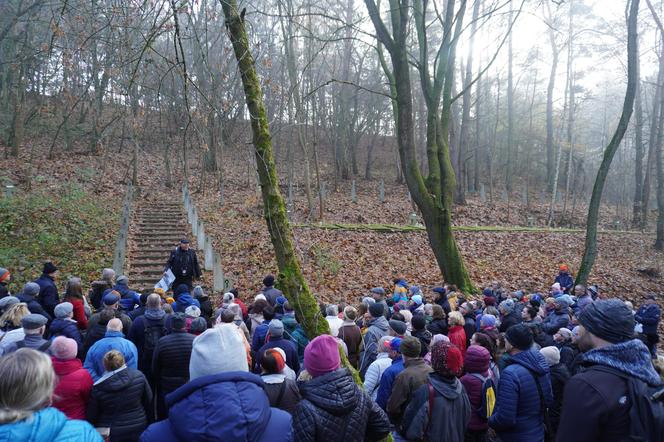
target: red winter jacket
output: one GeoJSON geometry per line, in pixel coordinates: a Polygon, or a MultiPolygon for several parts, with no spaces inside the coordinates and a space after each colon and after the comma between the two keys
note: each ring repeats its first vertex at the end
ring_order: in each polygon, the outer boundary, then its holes
{"type": "Polygon", "coordinates": [[[73,318],[77,323],[79,330],[86,330],[88,326],[88,320],[85,314],[84,304],[83,300],[75,297],[67,297],[64,301],[69,302],[73,305],[73,318]]]}
{"type": "Polygon", "coordinates": [[[86,416],[86,406],[92,389],[93,383],[92,377],[88,371],[82,367],[80,359],[62,360],[52,357],[53,367],[58,378],[58,382],[54,392],[53,402],[53,406],[61,411],[70,419],[80,419],[85,420],[86,416]]]}
{"type": "Polygon", "coordinates": [[[463,327],[464,326],[456,325],[449,328],[448,337],[451,343],[457,346],[461,352],[465,359],[466,347],[466,334],[463,327]]]}

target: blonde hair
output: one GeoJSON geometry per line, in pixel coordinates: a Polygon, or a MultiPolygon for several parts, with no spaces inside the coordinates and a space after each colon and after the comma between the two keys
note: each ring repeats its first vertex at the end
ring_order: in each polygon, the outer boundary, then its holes
{"type": "Polygon", "coordinates": [[[0,327],[12,326],[13,327],[21,327],[21,321],[23,317],[30,313],[26,303],[18,303],[13,305],[6,311],[0,317],[0,327]]]}
{"type": "Polygon", "coordinates": [[[454,311],[449,314],[448,319],[448,323],[450,326],[459,325],[464,326],[465,322],[463,315],[459,312],[458,311],[454,311]]]}
{"type": "Polygon", "coordinates": [[[35,412],[47,407],[50,403],[55,386],[55,374],[53,370],[51,360],[45,353],[27,348],[22,348],[0,359],[0,425],[20,421],[29,417],[35,412]]]}
{"type": "Polygon", "coordinates": [[[120,352],[116,350],[111,350],[105,354],[103,358],[103,364],[106,371],[113,371],[118,369],[125,365],[125,360],[124,355],[120,352]]]}

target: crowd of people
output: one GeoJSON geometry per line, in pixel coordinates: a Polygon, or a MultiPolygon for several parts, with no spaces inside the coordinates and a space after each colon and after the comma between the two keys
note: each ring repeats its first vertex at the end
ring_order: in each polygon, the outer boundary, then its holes
{"type": "Polygon", "coordinates": [[[25,441],[292,441],[346,441],[381,440],[390,435],[397,441],[586,441],[661,440],[664,420],[664,385],[656,366],[659,321],[661,314],[656,295],[648,295],[636,312],[628,300],[604,299],[597,287],[575,286],[565,265],[546,294],[504,290],[496,281],[478,296],[463,294],[452,284],[425,291],[401,278],[393,281],[389,288],[374,287],[354,305],[321,303],[318,317],[306,319],[326,321],[330,333],[309,339],[293,306],[268,274],[257,294],[245,297],[233,289],[216,300],[186,279],[168,292],[157,289],[140,294],[130,289],[130,279],[107,268],[85,293],[80,278],[69,278],[62,293],[58,293],[57,267],[48,261],[41,276],[13,295],[10,271],[0,268],[0,440],[25,441]]]}

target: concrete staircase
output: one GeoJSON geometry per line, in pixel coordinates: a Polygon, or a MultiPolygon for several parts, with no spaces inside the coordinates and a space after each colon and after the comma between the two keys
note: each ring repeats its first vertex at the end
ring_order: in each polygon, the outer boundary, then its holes
{"type": "Polygon", "coordinates": [[[195,243],[179,198],[172,198],[173,204],[162,204],[143,202],[139,202],[133,216],[127,264],[130,287],[136,290],[152,288],[162,278],[164,268],[170,253],[178,244],[180,239],[185,236],[195,243]]]}

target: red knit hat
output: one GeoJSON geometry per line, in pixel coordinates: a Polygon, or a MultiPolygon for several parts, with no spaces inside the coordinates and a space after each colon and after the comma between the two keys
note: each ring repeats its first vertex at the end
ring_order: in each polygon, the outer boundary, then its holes
{"type": "Polygon", "coordinates": [[[461,375],[463,367],[463,356],[458,347],[448,342],[438,341],[431,350],[431,365],[435,372],[445,377],[453,377],[461,375]]]}

